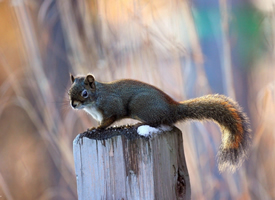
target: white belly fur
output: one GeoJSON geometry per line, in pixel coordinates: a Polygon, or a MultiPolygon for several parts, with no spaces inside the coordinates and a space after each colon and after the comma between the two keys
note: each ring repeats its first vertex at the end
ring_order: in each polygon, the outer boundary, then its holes
{"type": "Polygon", "coordinates": [[[93,118],[99,122],[101,122],[103,118],[102,114],[97,108],[93,107],[88,107],[83,109],[85,110],[85,111],[90,114],[93,118]]]}

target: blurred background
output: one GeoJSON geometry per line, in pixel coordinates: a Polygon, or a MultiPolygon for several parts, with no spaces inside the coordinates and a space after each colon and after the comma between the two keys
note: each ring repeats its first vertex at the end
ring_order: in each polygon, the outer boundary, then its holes
{"type": "MultiPolygon", "coordinates": [[[[176,124],[183,132],[185,154],[191,182],[192,199],[275,199],[275,134],[274,130],[275,108],[275,20],[274,0],[241,0],[237,1],[213,0],[89,0],[0,0],[0,7],[0,199],[72,200],[77,198],[72,147],[72,142],[76,135],[97,124],[92,118],[82,111],[75,111],[70,108],[67,92],[70,86],[69,73],[76,75],[92,72],[98,81],[109,81],[125,78],[137,79],[157,86],[179,101],[212,93],[225,94],[238,101],[250,118],[253,138],[249,158],[234,175],[228,172],[220,174],[217,168],[216,155],[221,139],[221,134],[217,125],[211,122],[201,123],[197,122],[176,124]]],[[[134,123],[128,120],[118,124],[134,123]]]]}

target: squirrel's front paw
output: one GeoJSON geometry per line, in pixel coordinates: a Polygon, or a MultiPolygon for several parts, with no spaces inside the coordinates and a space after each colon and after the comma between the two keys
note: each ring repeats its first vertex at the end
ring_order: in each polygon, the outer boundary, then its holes
{"type": "Polygon", "coordinates": [[[96,127],[90,127],[92,128],[88,128],[87,131],[93,131],[97,129],[96,127]]]}
{"type": "Polygon", "coordinates": [[[92,127],[86,130],[91,132],[97,130],[95,131],[100,131],[104,129],[105,128],[103,128],[99,126],[97,127],[92,127]]]}

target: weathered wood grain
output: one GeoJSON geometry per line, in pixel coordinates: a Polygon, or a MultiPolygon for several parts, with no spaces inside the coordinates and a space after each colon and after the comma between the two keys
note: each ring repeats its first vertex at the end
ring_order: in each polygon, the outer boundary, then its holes
{"type": "Polygon", "coordinates": [[[129,200],[161,200],[190,199],[190,195],[191,191],[188,173],[185,162],[183,147],[182,135],[180,130],[175,127],[170,132],[162,133],[150,138],[139,137],[134,139],[128,139],[122,135],[117,136],[104,140],[100,140],[90,139],[84,136],[80,138],[79,135],[75,138],[73,147],[74,154],[78,196],[79,200],[89,200],[112,199],[116,200],[120,199],[129,200]]]}

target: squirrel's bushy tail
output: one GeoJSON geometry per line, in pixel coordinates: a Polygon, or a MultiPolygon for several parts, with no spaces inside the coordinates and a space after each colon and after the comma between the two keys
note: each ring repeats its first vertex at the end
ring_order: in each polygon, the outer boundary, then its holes
{"type": "Polygon", "coordinates": [[[248,118],[246,116],[242,111],[238,104],[232,100],[222,95],[209,95],[193,99],[186,101],[180,103],[177,115],[180,115],[182,120],[188,119],[199,120],[204,120],[206,119],[213,120],[219,124],[221,128],[222,134],[222,142],[219,148],[218,156],[219,170],[222,171],[226,168],[228,168],[234,171],[239,167],[247,156],[247,151],[251,140],[249,124],[248,118]]]}

